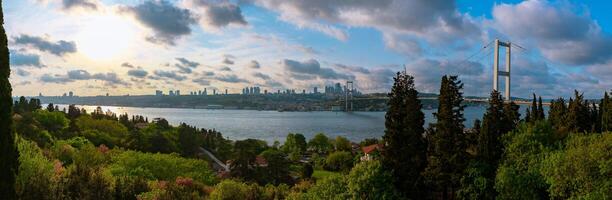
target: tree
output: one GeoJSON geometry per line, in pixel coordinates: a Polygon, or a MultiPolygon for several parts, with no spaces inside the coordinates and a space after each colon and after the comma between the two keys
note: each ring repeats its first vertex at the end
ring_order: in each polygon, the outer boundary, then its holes
{"type": "Polygon", "coordinates": [[[296,134],[289,133],[284,144],[281,148],[282,151],[286,153],[290,156],[292,160],[297,161],[302,158],[302,154],[306,151],[307,147],[306,139],[303,135],[298,133],[296,134]]]}
{"type": "Polygon", "coordinates": [[[588,104],[584,100],[583,94],[576,91],[574,95],[575,99],[570,99],[568,107],[567,122],[568,127],[570,131],[575,132],[579,132],[590,131],[591,126],[591,122],[589,121],[589,117],[588,104]]]}
{"type": "Polygon", "coordinates": [[[509,122],[503,112],[503,101],[499,92],[493,90],[489,99],[489,106],[483,118],[482,128],[478,137],[478,159],[495,167],[503,151],[503,145],[500,140],[502,135],[508,131],[504,127],[509,122]]]}
{"type": "Polygon", "coordinates": [[[216,200],[231,200],[238,199],[249,200],[253,200],[257,199],[258,195],[256,186],[249,185],[245,183],[239,182],[232,180],[224,180],[215,186],[215,188],[210,195],[209,199],[216,200]]]}
{"type": "Polygon", "coordinates": [[[315,185],[308,190],[301,199],[318,199],[337,200],[341,200],[350,199],[350,195],[348,191],[347,185],[347,181],[345,177],[340,175],[333,175],[326,177],[321,180],[317,181],[316,185],[315,185]]]}
{"type": "Polygon", "coordinates": [[[285,183],[290,182],[291,178],[289,175],[289,167],[290,163],[287,159],[284,153],[278,150],[272,149],[268,149],[261,153],[261,156],[267,160],[268,166],[264,170],[267,176],[268,181],[275,185],[277,185],[281,183],[285,183]]]}
{"type": "Polygon", "coordinates": [[[352,150],[352,146],[350,141],[346,138],[341,136],[337,136],[335,139],[334,144],[335,150],[338,151],[350,151],[352,150]]]}
{"type": "Polygon", "coordinates": [[[50,112],[52,112],[56,111],[53,103],[49,103],[47,106],[46,110],[50,112]]]}
{"type": "Polygon", "coordinates": [[[337,152],[331,153],[326,159],[325,164],[325,168],[326,168],[333,171],[349,171],[351,168],[353,164],[353,157],[350,152],[343,151],[339,151],[337,152]]]}
{"type": "Polygon", "coordinates": [[[388,183],[392,181],[392,174],[389,172],[383,169],[382,164],[378,161],[368,161],[364,162],[361,162],[352,169],[347,178],[348,186],[348,190],[353,199],[378,199],[382,200],[389,199],[398,199],[398,194],[394,186],[388,183]]]}
{"type": "Polygon", "coordinates": [[[453,198],[455,189],[457,189],[468,160],[468,155],[466,151],[466,145],[467,141],[463,132],[464,127],[463,122],[465,121],[463,114],[464,105],[462,105],[463,97],[461,92],[463,85],[457,78],[457,76],[443,76],[441,83],[440,93],[438,97],[439,103],[438,109],[434,116],[437,120],[428,131],[428,138],[429,142],[428,151],[428,165],[424,172],[426,178],[428,183],[440,192],[442,199],[448,199],[453,198]]]}
{"type": "Polygon", "coordinates": [[[10,67],[9,56],[8,41],[4,27],[4,18],[2,10],[2,0],[0,0],[0,195],[5,199],[16,199],[15,184],[16,176],[18,172],[19,162],[18,158],[19,154],[16,143],[15,137],[15,133],[13,129],[12,108],[13,104],[12,99],[12,91],[11,84],[9,80],[10,74],[10,67]]]}
{"type": "Polygon", "coordinates": [[[243,178],[247,180],[255,180],[254,166],[255,160],[259,152],[258,149],[260,144],[257,140],[251,139],[244,140],[236,141],[234,145],[234,159],[230,165],[231,171],[232,176],[237,177],[243,178]]]}
{"type": "Polygon", "coordinates": [[[601,126],[602,132],[611,131],[612,131],[612,100],[609,96],[607,92],[604,93],[604,97],[602,100],[600,104],[601,114],[601,126]]]}
{"type": "Polygon", "coordinates": [[[181,150],[181,155],[185,156],[186,157],[193,156],[195,155],[198,148],[198,141],[196,135],[196,129],[187,125],[183,122],[178,128],[178,138],[179,146],[181,150]]]}
{"type": "Polygon", "coordinates": [[[301,172],[301,177],[304,179],[310,179],[314,171],[312,164],[308,163],[304,163],[306,164],[303,164],[301,172]]]}
{"type": "Polygon", "coordinates": [[[544,120],[545,118],[544,109],[543,111],[542,99],[540,95],[538,98],[538,107],[537,112],[539,121],[540,120],[544,120]]]}
{"type": "Polygon", "coordinates": [[[389,108],[385,116],[385,134],[383,138],[385,146],[382,152],[382,160],[383,166],[389,170],[393,175],[393,182],[397,190],[402,192],[405,197],[419,199],[422,197],[422,179],[420,174],[426,165],[426,144],[423,137],[424,129],[424,113],[421,111],[422,105],[418,97],[418,92],[415,88],[414,83],[414,78],[404,72],[396,73],[395,81],[390,93],[388,102],[389,108]]]}
{"type": "Polygon", "coordinates": [[[565,104],[565,100],[563,98],[559,98],[556,100],[552,101],[550,107],[548,116],[548,120],[553,127],[556,131],[557,133],[561,133],[565,134],[567,127],[566,121],[567,113],[567,108],[565,104]]]}
{"type": "Polygon", "coordinates": [[[325,134],[321,133],[317,133],[308,143],[308,147],[310,148],[317,153],[322,154],[327,154],[333,147],[328,138],[325,134]]]}

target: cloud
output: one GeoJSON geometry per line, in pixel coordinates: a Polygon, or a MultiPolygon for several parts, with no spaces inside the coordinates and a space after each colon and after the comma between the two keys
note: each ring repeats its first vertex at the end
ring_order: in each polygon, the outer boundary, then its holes
{"type": "Polygon", "coordinates": [[[271,77],[267,75],[259,72],[257,72],[252,75],[259,78],[260,78],[264,80],[269,80],[270,78],[271,77]]]}
{"type": "Polygon", "coordinates": [[[160,78],[165,78],[172,79],[178,81],[182,81],[186,79],[188,77],[177,74],[177,72],[173,71],[167,71],[159,70],[155,70],[154,73],[154,75],[160,78]]]}
{"type": "Polygon", "coordinates": [[[119,77],[116,73],[112,72],[104,73],[96,73],[92,74],[85,70],[79,69],[75,70],[70,70],[64,75],[57,75],[52,76],[48,74],[46,74],[41,77],[41,81],[45,82],[58,83],[66,83],[75,81],[80,80],[97,80],[104,81],[106,85],[113,86],[120,85],[129,86],[130,84],[119,77]]]}
{"type": "Polygon", "coordinates": [[[420,0],[381,0],[377,1],[363,0],[350,1],[340,0],[318,1],[280,0],[250,0],[255,4],[279,13],[280,19],[298,26],[316,30],[340,40],[346,40],[347,36],[346,32],[333,24],[341,24],[349,26],[375,28],[385,33],[404,34],[419,36],[434,42],[451,41],[456,38],[467,36],[480,35],[479,26],[468,16],[462,14],[457,10],[455,1],[439,0],[424,1],[420,0]]]}
{"type": "Polygon", "coordinates": [[[136,69],[130,69],[127,74],[130,76],[138,78],[143,78],[147,76],[148,74],[149,73],[145,70],[140,68],[136,69]]]}
{"type": "Polygon", "coordinates": [[[215,74],[215,73],[211,71],[206,71],[208,72],[203,72],[203,75],[208,76],[214,76],[215,74]]]}
{"type": "Polygon", "coordinates": [[[261,67],[258,61],[253,60],[249,62],[248,67],[254,69],[259,69],[261,67]]]}
{"type": "Polygon", "coordinates": [[[183,58],[176,58],[177,62],[178,61],[180,62],[174,65],[178,68],[181,73],[188,74],[192,73],[192,69],[195,68],[197,68],[200,64],[200,63],[188,60],[189,59],[183,58]]]}
{"type": "Polygon", "coordinates": [[[157,0],[153,1],[146,1],[134,7],[129,7],[125,6],[120,8],[120,12],[134,16],[140,23],[149,28],[154,32],[154,35],[146,38],[149,42],[174,46],[176,40],[183,36],[188,35],[192,32],[190,25],[195,24],[196,20],[192,13],[186,9],[179,8],[164,0],[157,0]]]}
{"type": "Polygon", "coordinates": [[[31,47],[36,49],[40,51],[47,52],[60,57],[66,54],[71,53],[75,53],[77,50],[75,42],[70,41],[60,40],[56,42],[50,41],[48,39],[40,37],[27,35],[26,34],[22,34],[13,38],[13,42],[18,45],[22,45],[31,47]]]}
{"type": "Polygon", "coordinates": [[[71,79],[70,79],[66,76],[59,75],[43,74],[39,79],[41,82],[46,83],[53,83],[64,84],[75,81],[71,79]]]}
{"type": "Polygon", "coordinates": [[[25,52],[15,51],[10,51],[10,62],[11,66],[28,66],[33,67],[40,68],[47,67],[41,63],[41,60],[39,55],[26,53],[25,52]]]}
{"type": "Polygon", "coordinates": [[[228,1],[224,0],[219,1],[207,0],[184,0],[184,7],[190,9],[196,15],[201,26],[210,29],[216,29],[221,28],[232,25],[243,26],[248,24],[243,15],[241,10],[239,6],[228,1]]]}
{"type": "Polygon", "coordinates": [[[341,74],[338,73],[332,69],[328,68],[322,68],[317,60],[312,59],[301,62],[289,59],[285,59],[280,62],[286,72],[288,72],[295,78],[302,80],[311,79],[314,77],[318,77],[324,79],[355,79],[351,75],[341,74]]]}
{"type": "Polygon", "coordinates": [[[135,68],[135,66],[129,63],[125,62],[121,64],[121,67],[131,68],[135,68]]]}
{"type": "Polygon", "coordinates": [[[240,78],[237,76],[233,74],[229,74],[231,75],[223,75],[216,77],[215,78],[215,79],[223,82],[232,83],[249,83],[249,81],[245,79],[240,78]]]}
{"type": "Polygon", "coordinates": [[[192,82],[196,83],[202,86],[208,86],[210,85],[210,81],[204,78],[196,78],[198,79],[193,79],[192,82]]]}
{"type": "Polygon", "coordinates": [[[579,65],[600,64],[612,59],[612,54],[608,53],[612,46],[612,37],[602,31],[597,22],[591,19],[588,13],[582,14],[575,13],[568,4],[564,4],[556,6],[546,1],[534,0],[536,1],[524,1],[515,5],[507,4],[502,4],[496,5],[493,9],[493,15],[494,25],[504,33],[519,41],[529,42],[533,41],[545,57],[554,62],[572,65],[579,65]]]}
{"type": "Polygon", "coordinates": [[[224,64],[233,65],[234,63],[235,62],[229,59],[230,58],[225,57],[222,62],[224,64]]]}
{"type": "Polygon", "coordinates": [[[233,70],[229,67],[225,66],[222,67],[218,70],[223,71],[231,71],[233,70]]]}
{"type": "Polygon", "coordinates": [[[98,5],[97,0],[62,0],[62,6],[64,10],[69,10],[79,8],[94,10],[96,10],[98,9],[98,5]]]}
{"type": "Polygon", "coordinates": [[[30,72],[20,68],[17,68],[15,72],[16,72],[17,75],[24,77],[29,76],[31,73],[30,72]]]}

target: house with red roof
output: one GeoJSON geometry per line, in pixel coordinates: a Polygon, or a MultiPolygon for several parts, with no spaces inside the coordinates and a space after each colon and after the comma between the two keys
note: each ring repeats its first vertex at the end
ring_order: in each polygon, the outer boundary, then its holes
{"type": "Polygon", "coordinates": [[[362,152],[365,154],[359,159],[362,161],[368,161],[376,159],[380,154],[381,149],[382,151],[383,145],[379,144],[374,144],[368,146],[362,147],[362,152]]]}

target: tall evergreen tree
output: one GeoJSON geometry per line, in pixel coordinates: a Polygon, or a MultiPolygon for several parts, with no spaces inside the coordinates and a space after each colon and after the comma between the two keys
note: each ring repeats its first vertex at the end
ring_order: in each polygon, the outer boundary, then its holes
{"type": "Polygon", "coordinates": [[[15,180],[19,165],[18,160],[19,154],[16,147],[15,134],[13,129],[12,108],[12,88],[9,80],[10,72],[9,54],[7,36],[4,27],[4,21],[2,9],[2,0],[0,0],[0,196],[3,199],[16,199],[15,186],[15,180]]]}
{"type": "Polygon", "coordinates": [[[457,78],[457,76],[442,76],[440,92],[438,99],[439,103],[438,109],[434,116],[437,120],[428,130],[428,161],[428,165],[424,172],[428,183],[436,188],[441,194],[442,199],[453,199],[455,191],[459,186],[459,182],[466,167],[468,162],[468,155],[466,151],[466,138],[463,132],[464,127],[463,123],[465,120],[463,115],[464,105],[462,105],[463,97],[461,92],[463,85],[457,78]]]}
{"type": "Polygon", "coordinates": [[[590,131],[590,127],[589,113],[587,104],[584,100],[583,94],[582,94],[575,90],[575,96],[574,94],[575,99],[570,99],[568,107],[567,121],[567,125],[570,131],[575,132],[579,132],[590,131]]]}
{"type": "Polygon", "coordinates": [[[415,88],[414,83],[414,78],[404,72],[398,72],[394,78],[394,84],[391,91],[388,95],[390,98],[388,102],[389,108],[385,117],[385,134],[383,138],[385,146],[382,152],[382,158],[383,166],[392,172],[396,188],[403,193],[404,196],[411,199],[423,199],[421,172],[427,164],[426,157],[426,145],[423,137],[424,129],[424,113],[421,111],[422,105],[418,97],[418,92],[415,88]]]}
{"type": "Polygon", "coordinates": [[[500,93],[494,90],[489,99],[489,106],[485,114],[484,114],[482,126],[478,139],[478,155],[479,159],[493,166],[495,166],[501,155],[503,146],[500,140],[502,134],[506,133],[509,121],[503,111],[503,101],[500,93]]]}
{"type": "Polygon", "coordinates": [[[612,100],[609,96],[607,92],[604,92],[604,97],[600,104],[601,114],[601,126],[602,132],[608,131],[612,131],[612,100]]]}
{"type": "Polygon", "coordinates": [[[533,93],[532,106],[531,104],[530,122],[534,122],[539,120],[538,108],[536,95],[537,94],[533,93]]]}
{"type": "Polygon", "coordinates": [[[504,116],[506,117],[507,123],[505,127],[507,131],[511,131],[517,127],[520,121],[520,115],[519,110],[520,106],[519,106],[513,102],[509,102],[509,103],[504,104],[503,113],[504,111],[504,116]]]}
{"type": "Polygon", "coordinates": [[[537,107],[538,120],[544,120],[545,118],[544,109],[543,111],[542,99],[540,95],[538,98],[538,109],[537,107]]]}

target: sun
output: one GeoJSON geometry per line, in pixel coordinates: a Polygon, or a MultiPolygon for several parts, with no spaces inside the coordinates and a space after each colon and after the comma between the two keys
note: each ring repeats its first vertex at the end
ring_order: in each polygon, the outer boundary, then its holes
{"type": "Polygon", "coordinates": [[[105,60],[112,59],[127,52],[133,44],[137,34],[135,25],[131,24],[130,21],[115,15],[97,15],[89,19],[84,27],[82,27],[77,36],[77,50],[89,58],[95,60],[105,60]]]}

